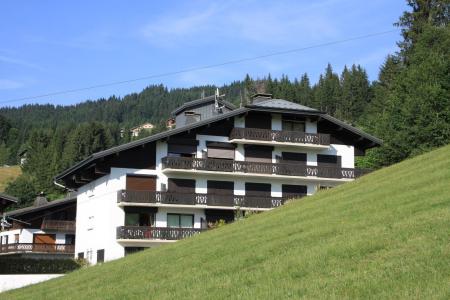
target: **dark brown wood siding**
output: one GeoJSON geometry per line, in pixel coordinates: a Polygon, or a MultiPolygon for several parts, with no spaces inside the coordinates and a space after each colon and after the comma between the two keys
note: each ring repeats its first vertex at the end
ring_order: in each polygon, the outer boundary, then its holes
{"type": "Polygon", "coordinates": [[[194,194],[195,192],[195,180],[187,179],[181,179],[169,178],[168,181],[168,191],[170,192],[183,193],[194,194]]]}
{"type": "Polygon", "coordinates": [[[272,129],[272,118],[270,114],[266,113],[267,114],[259,113],[249,113],[245,118],[245,127],[248,128],[272,129]]]}
{"type": "Polygon", "coordinates": [[[33,243],[38,244],[55,244],[56,242],[56,235],[54,234],[34,234],[33,237],[33,243]]]}
{"type": "Polygon", "coordinates": [[[246,145],[245,148],[245,161],[261,162],[270,163],[272,162],[272,153],[273,147],[263,146],[246,145]]]}
{"type": "Polygon", "coordinates": [[[270,197],[271,195],[271,184],[259,183],[251,183],[247,182],[246,184],[245,182],[245,195],[248,196],[257,196],[270,197]]]}
{"type": "Polygon", "coordinates": [[[154,176],[147,176],[131,175],[127,175],[126,180],[126,188],[127,190],[140,191],[156,191],[156,177],[154,176]]]}

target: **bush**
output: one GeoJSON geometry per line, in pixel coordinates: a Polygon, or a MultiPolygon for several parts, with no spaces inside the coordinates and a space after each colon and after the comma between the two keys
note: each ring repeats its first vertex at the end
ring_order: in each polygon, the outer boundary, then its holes
{"type": "Polygon", "coordinates": [[[76,261],[72,259],[33,259],[29,258],[7,257],[2,257],[0,260],[0,274],[61,274],[76,270],[81,267],[81,264],[76,261]]]}

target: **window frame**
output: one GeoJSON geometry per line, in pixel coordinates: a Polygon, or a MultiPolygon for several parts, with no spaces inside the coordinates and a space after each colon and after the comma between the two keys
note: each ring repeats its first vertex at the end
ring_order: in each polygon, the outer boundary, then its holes
{"type": "Polygon", "coordinates": [[[171,213],[167,213],[166,220],[166,226],[169,228],[194,228],[194,214],[189,214],[171,213]],[[192,226],[190,227],[182,227],[181,224],[181,217],[183,216],[187,216],[191,217],[192,222],[192,226]],[[178,226],[169,226],[169,221],[168,223],[169,217],[170,216],[178,216],[178,226]]]}

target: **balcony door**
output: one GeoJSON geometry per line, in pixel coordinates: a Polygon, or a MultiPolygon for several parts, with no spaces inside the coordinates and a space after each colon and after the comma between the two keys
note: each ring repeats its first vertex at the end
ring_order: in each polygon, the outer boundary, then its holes
{"type": "Polygon", "coordinates": [[[168,194],[164,198],[163,202],[170,204],[179,204],[194,205],[196,196],[195,193],[195,189],[196,181],[192,179],[184,179],[168,178],[168,194]]]}
{"type": "Polygon", "coordinates": [[[302,197],[307,195],[307,186],[303,185],[287,185],[283,184],[282,187],[282,197],[290,199],[291,198],[297,198],[302,197]]]}
{"type": "Polygon", "coordinates": [[[132,191],[156,191],[156,176],[134,175],[128,174],[126,177],[126,189],[132,191]]]}
{"type": "Polygon", "coordinates": [[[245,118],[245,127],[248,128],[269,129],[269,131],[272,127],[272,118],[270,114],[253,113],[249,113],[245,118]]]}
{"type": "Polygon", "coordinates": [[[269,146],[261,146],[249,145],[245,145],[245,161],[253,162],[272,163],[272,153],[273,147],[269,146]]]}
{"type": "Polygon", "coordinates": [[[234,201],[233,197],[234,193],[234,182],[230,181],[221,181],[207,180],[207,204],[213,206],[234,206],[234,201]]]}

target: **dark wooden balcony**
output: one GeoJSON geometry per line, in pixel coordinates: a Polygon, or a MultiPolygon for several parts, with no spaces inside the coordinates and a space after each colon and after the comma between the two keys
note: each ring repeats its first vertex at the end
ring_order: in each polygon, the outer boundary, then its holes
{"type": "Polygon", "coordinates": [[[43,220],[41,227],[42,230],[51,230],[63,232],[75,232],[76,226],[76,222],[74,221],[60,220],[43,220]]]}
{"type": "Polygon", "coordinates": [[[265,129],[251,128],[233,128],[230,134],[229,138],[230,140],[239,139],[274,142],[287,143],[292,143],[307,144],[329,146],[330,144],[330,134],[317,134],[300,132],[290,131],[282,131],[265,129]]]}
{"type": "Polygon", "coordinates": [[[117,229],[117,239],[125,239],[148,240],[152,240],[156,239],[163,240],[178,240],[182,239],[198,234],[203,231],[203,229],[189,228],[180,228],[160,227],[138,226],[118,226],[117,229]]]}
{"type": "Polygon", "coordinates": [[[25,253],[29,252],[34,253],[43,253],[64,254],[74,254],[74,245],[66,244],[51,244],[29,243],[14,243],[12,244],[4,244],[0,245],[0,253],[25,253]]]}
{"type": "MultiPolygon", "coordinates": [[[[249,196],[233,195],[200,194],[198,193],[194,194],[167,192],[143,191],[122,190],[118,192],[118,202],[145,203],[175,204],[182,205],[202,205],[215,206],[232,207],[236,206],[248,208],[274,208],[280,206],[284,203],[285,199],[280,197],[249,196]]],[[[296,197],[300,197],[304,195],[299,195],[296,197]]]]}
{"type": "Polygon", "coordinates": [[[170,169],[196,170],[222,172],[239,173],[251,173],[258,174],[279,175],[326,178],[337,179],[353,179],[361,176],[369,172],[369,170],[323,166],[308,166],[297,163],[290,162],[270,163],[242,161],[238,161],[221,159],[207,159],[178,157],[164,157],[162,160],[162,169],[170,169]]]}

